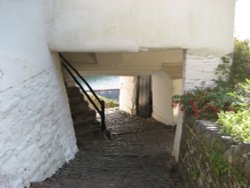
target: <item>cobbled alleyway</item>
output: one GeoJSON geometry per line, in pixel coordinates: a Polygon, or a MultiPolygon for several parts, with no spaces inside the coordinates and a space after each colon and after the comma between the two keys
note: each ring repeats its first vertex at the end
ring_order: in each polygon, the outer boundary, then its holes
{"type": "Polygon", "coordinates": [[[64,165],[53,177],[47,179],[41,183],[37,183],[31,184],[33,188],[43,187],[54,188],[141,188],[170,188],[175,187],[178,182],[178,177],[174,169],[170,170],[173,163],[171,155],[175,128],[164,125],[150,118],[146,119],[129,115],[116,109],[107,111],[106,124],[112,135],[112,140],[103,139],[101,135],[86,134],[82,136],[77,135],[78,139],[79,151],[76,156],[76,158],[69,163],[64,165]]]}

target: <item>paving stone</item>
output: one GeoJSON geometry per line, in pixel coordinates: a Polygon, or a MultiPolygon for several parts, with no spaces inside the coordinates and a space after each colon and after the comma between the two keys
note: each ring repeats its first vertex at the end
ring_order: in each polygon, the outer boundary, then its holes
{"type": "Polygon", "coordinates": [[[40,183],[33,183],[31,187],[36,188],[46,187],[53,188],[57,187],[66,188],[126,188],[130,187],[143,188],[167,188],[182,187],[178,174],[173,168],[174,162],[171,153],[173,142],[175,129],[173,127],[164,125],[152,119],[146,119],[129,115],[116,109],[106,111],[106,121],[107,127],[113,137],[110,141],[104,137],[98,139],[94,136],[89,136],[78,134],[79,151],[75,159],[66,164],[53,176],[40,183]],[[174,174],[170,175],[173,170],[174,174]]]}

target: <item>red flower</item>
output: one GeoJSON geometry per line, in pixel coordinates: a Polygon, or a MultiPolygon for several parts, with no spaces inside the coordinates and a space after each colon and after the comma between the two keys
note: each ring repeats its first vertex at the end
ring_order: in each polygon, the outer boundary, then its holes
{"type": "Polygon", "coordinates": [[[193,111],[196,113],[198,113],[198,110],[194,102],[192,101],[191,103],[193,111]]]}
{"type": "Polygon", "coordinates": [[[192,101],[191,103],[193,111],[194,111],[194,115],[193,116],[197,119],[200,117],[198,111],[198,110],[194,102],[192,101]]]}
{"type": "Polygon", "coordinates": [[[196,112],[193,116],[197,119],[199,118],[199,114],[197,113],[196,112]]]}

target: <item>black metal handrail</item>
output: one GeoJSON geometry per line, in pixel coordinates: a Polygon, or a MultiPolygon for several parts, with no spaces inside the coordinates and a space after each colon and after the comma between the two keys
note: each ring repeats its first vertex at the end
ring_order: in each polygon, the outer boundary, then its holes
{"type": "Polygon", "coordinates": [[[80,74],[70,63],[60,52],[59,55],[62,61],[61,61],[63,66],[67,71],[71,77],[75,82],[81,90],[91,103],[94,107],[96,111],[97,111],[101,118],[101,127],[104,132],[106,130],[105,117],[105,102],[98,97],[95,92],[88,83],[80,74]],[[75,73],[81,80],[88,88],[92,95],[93,95],[100,105],[101,109],[100,110],[98,106],[89,95],[88,93],[77,79],[77,78],[74,74],[75,73]],[[72,71],[74,72],[73,74],[72,72],[72,71]]]}

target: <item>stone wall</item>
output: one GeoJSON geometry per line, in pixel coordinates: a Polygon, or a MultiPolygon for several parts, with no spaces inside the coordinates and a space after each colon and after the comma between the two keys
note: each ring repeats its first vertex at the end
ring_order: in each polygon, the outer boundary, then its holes
{"type": "Polygon", "coordinates": [[[246,188],[250,187],[250,144],[243,143],[237,144],[231,137],[223,135],[218,129],[215,124],[207,121],[197,121],[195,122],[186,118],[184,121],[180,148],[179,163],[180,171],[186,187],[195,188],[193,187],[210,188],[239,188],[237,187],[246,188]]]}

